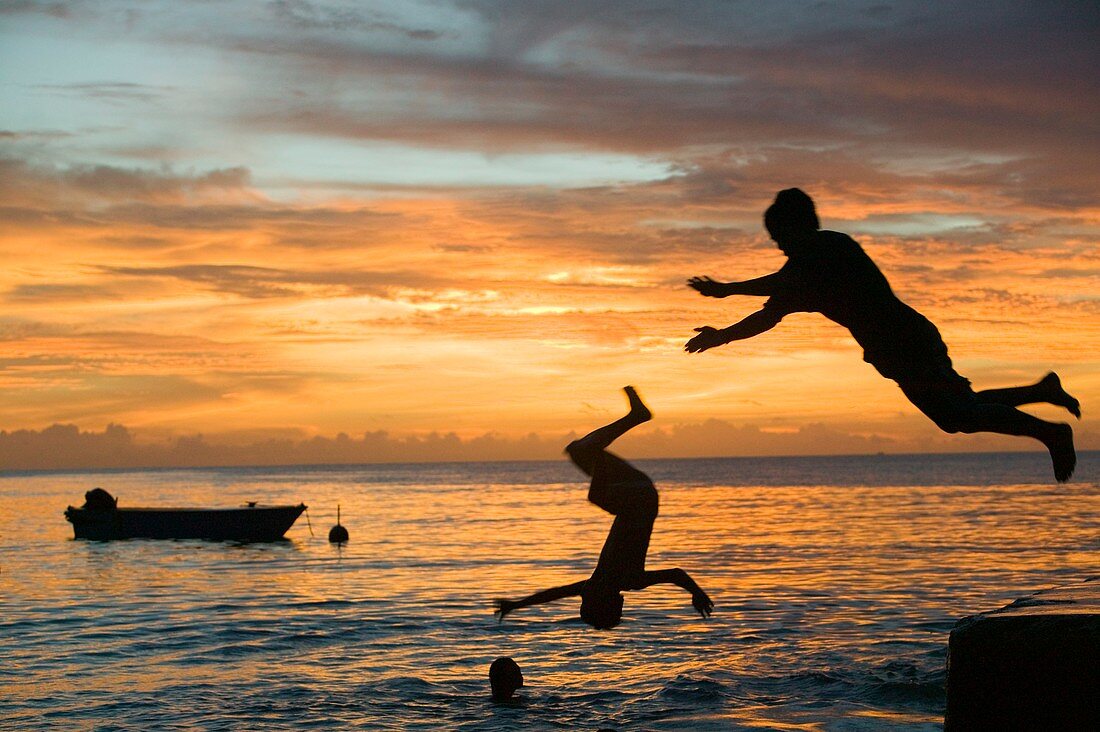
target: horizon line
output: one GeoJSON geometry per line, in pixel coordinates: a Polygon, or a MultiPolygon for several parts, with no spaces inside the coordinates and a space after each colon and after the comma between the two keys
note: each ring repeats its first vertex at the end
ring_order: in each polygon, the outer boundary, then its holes
{"type": "MultiPolygon", "coordinates": [[[[28,475],[89,473],[100,474],[143,472],[195,471],[212,470],[264,470],[294,468],[345,468],[413,465],[553,463],[560,462],[555,459],[544,458],[520,459],[494,460],[446,460],[310,463],[199,465],[106,467],[81,468],[77,467],[6,470],[0,467],[0,478],[28,475]]],[[[973,450],[910,452],[835,453],[823,454],[749,455],[731,455],[631,458],[631,462],[729,460],[752,460],[775,461],[797,459],[818,459],[939,456],[986,456],[1043,453],[1043,448],[1013,450],[973,450]]],[[[1078,455],[1100,453],[1100,449],[1077,450],[1078,455]]]]}

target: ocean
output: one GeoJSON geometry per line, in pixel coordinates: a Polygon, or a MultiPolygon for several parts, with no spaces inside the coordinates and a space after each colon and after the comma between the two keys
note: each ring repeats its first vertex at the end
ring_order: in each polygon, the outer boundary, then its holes
{"type": "Polygon", "coordinates": [[[693,613],[687,593],[668,585],[627,594],[622,626],[597,632],[578,619],[576,599],[519,610],[499,624],[492,614],[494,597],[514,598],[589,576],[611,519],[586,501],[584,477],[566,461],[0,474],[0,727],[6,730],[598,730],[941,730],[947,637],[957,618],[1001,606],[1022,595],[1097,574],[1100,533],[1100,452],[1083,453],[1074,482],[1054,485],[1045,453],[635,461],[656,480],[662,499],[647,567],[683,567],[709,592],[717,607],[708,621],[693,613]],[[248,545],[191,541],[76,541],[61,512],[95,485],[109,490],[124,505],[237,505],[249,501],[309,505],[283,542],[248,545]],[[496,704],[489,696],[488,666],[498,656],[511,656],[521,665],[527,683],[513,702],[496,704]],[[340,548],[326,542],[339,505],[351,541],[340,548]]]}

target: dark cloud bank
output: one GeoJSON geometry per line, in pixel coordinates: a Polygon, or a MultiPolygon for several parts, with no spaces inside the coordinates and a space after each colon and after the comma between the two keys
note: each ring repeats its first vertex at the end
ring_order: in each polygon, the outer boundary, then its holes
{"type": "MultiPolygon", "coordinates": [[[[573,433],[552,437],[531,434],[516,439],[490,433],[465,440],[453,433],[433,433],[422,436],[394,436],[384,431],[368,432],[357,438],[342,434],[334,438],[318,437],[303,439],[276,438],[244,444],[225,444],[199,435],[180,437],[161,443],[140,442],[126,426],[110,424],[101,432],[83,431],[74,425],[57,424],[42,430],[0,431],[0,471],[301,465],[530,460],[561,460],[562,446],[579,436],[573,433]]],[[[622,453],[638,458],[860,454],[974,450],[1020,450],[1021,442],[993,436],[954,441],[935,434],[905,441],[877,435],[857,436],[820,424],[806,425],[792,432],[772,433],[752,425],[736,426],[722,420],[708,420],[702,423],[679,425],[623,439],[622,453]]],[[[1099,437],[1090,433],[1078,434],[1079,448],[1092,449],[1100,447],[1099,437]]]]}

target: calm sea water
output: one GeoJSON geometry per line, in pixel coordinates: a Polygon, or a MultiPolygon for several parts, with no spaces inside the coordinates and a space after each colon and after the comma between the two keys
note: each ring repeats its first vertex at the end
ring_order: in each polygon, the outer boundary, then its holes
{"type": "Polygon", "coordinates": [[[717,610],[708,622],[693,614],[687,594],[668,586],[627,594],[624,624],[610,632],[592,631],[578,619],[576,600],[525,609],[498,625],[491,613],[493,597],[514,597],[588,576],[611,519],[586,501],[580,474],[566,462],[196,470],[3,475],[0,486],[0,726],[7,730],[594,729],[602,726],[625,730],[933,730],[942,728],[947,634],[958,617],[1000,606],[1021,595],[1097,573],[1100,538],[1100,453],[1085,453],[1073,484],[1052,486],[1045,454],[637,461],[656,479],[663,495],[648,566],[686,568],[714,598],[717,610]],[[235,505],[250,500],[311,506],[282,542],[262,545],[137,541],[97,543],[75,539],[61,512],[96,484],[115,494],[123,505],[235,505]],[[519,702],[495,705],[488,698],[487,668],[501,654],[516,658],[528,679],[519,702]],[[339,502],[352,542],[341,549],[326,543],[339,502]]]}

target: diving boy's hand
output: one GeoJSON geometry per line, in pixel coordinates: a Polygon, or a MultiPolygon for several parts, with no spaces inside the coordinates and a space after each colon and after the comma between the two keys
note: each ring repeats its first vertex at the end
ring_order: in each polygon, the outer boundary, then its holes
{"type": "Polygon", "coordinates": [[[498,621],[503,621],[506,616],[507,615],[518,607],[518,603],[504,599],[497,599],[494,604],[496,608],[493,613],[498,617],[498,621]]]}
{"type": "Polygon", "coordinates": [[[722,298],[727,296],[725,285],[710,278],[705,276],[701,277],[696,276],[687,280],[687,285],[697,291],[702,295],[708,297],[722,298]]]}
{"type": "Polygon", "coordinates": [[[714,606],[712,601],[706,593],[702,589],[692,593],[692,605],[700,614],[704,619],[708,618],[713,611],[714,606]]]}
{"type": "Polygon", "coordinates": [[[701,352],[717,346],[723,345],[728,342],[725,336],[724,331],[716,329],[710,326],[705,326],[694,329],[698,334],[689,340],[685,346],[685,351],[692,353],[701,352]]]}

